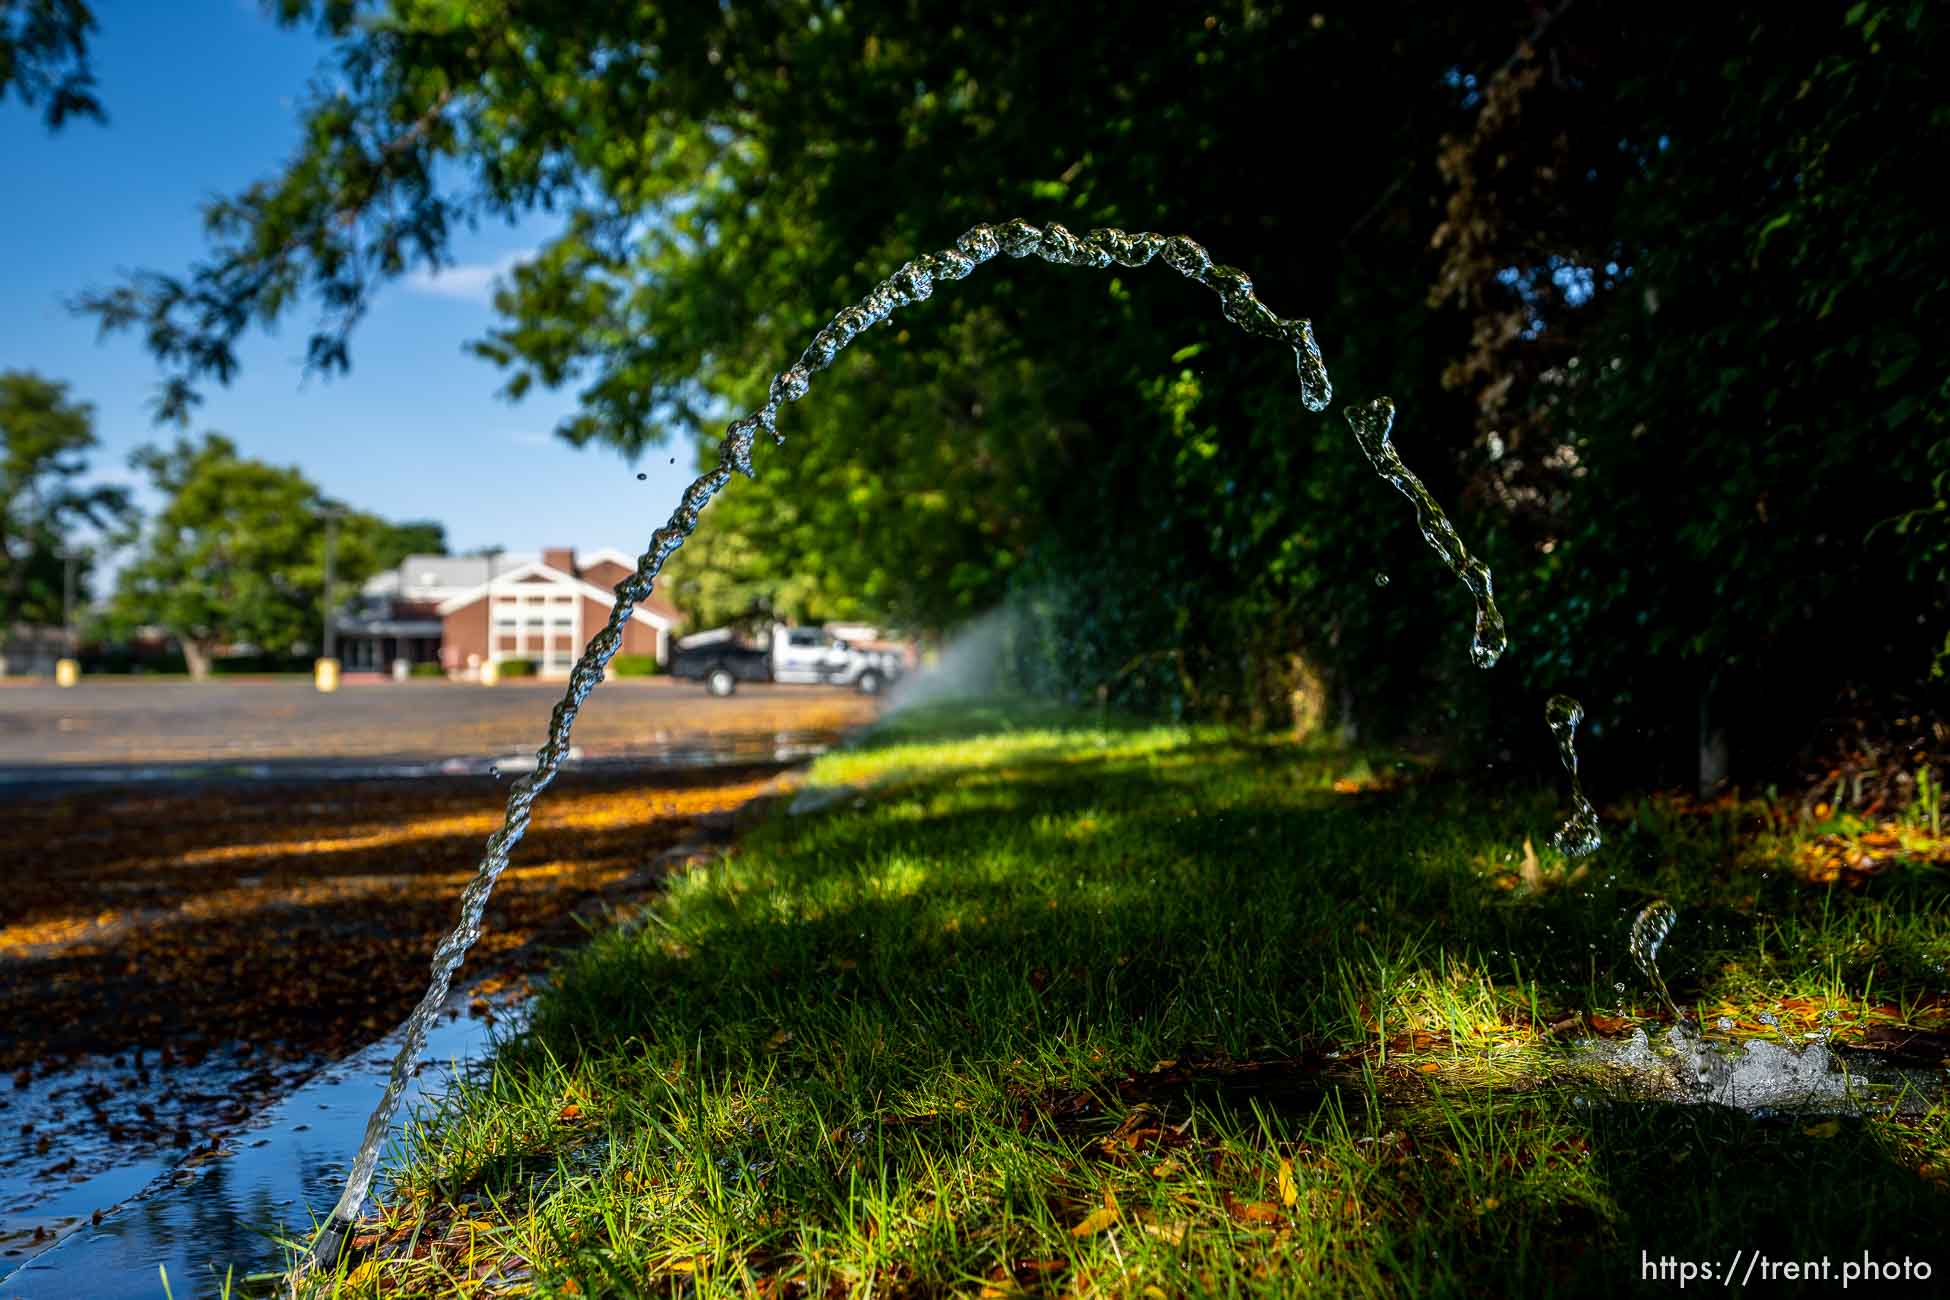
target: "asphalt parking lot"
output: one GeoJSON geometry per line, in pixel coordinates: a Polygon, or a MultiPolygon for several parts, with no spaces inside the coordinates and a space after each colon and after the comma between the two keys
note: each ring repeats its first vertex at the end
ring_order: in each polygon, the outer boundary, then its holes
{"type": "MultiPolygon", "coordinates": [[[[87,678],[71,689],[47,684],[0,684],[0,769],[87,765],[263,760],[430,758],[531,753],[545,738],[550,713],[565,689],[560,682],[510,682],[491,687],[443,682],[348,684],[333,694],[321,694],[304,678],[185,680],[87,678]]],[[[701,738],[839,731],[872,719],[875,701],[841,688],[744,684],[733,698],[713,699],[695,682],[654,678],[613,680],[597,687],[577,719],[573,741],[589,757],[654,753],[701,738]]]]}

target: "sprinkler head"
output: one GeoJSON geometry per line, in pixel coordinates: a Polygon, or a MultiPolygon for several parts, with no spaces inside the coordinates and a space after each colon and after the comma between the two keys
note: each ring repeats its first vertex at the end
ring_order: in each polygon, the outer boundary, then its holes
{"type": "Polygon", "coordinates": [[[333,1270],[346,1252],[356,1225],[353,1221],[334,1216],[328,1222],[312,1246],[305,1264],[306,1269],[333,1270]]]}

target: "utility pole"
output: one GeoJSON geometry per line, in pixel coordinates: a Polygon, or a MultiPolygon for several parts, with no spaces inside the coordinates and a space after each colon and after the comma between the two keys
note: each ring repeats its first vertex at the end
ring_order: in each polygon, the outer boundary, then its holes
{"type": "Polygon", "coordinates": [[[71,547],[65,547],[60,553],[64,566],[64,627],[71,655],[78,647],[78,634],[76,626],[75,612],[76,565],[80,555],[71,547]]]}
{"type": "Polygon", "coordinates": [[[67,644],[67,655],[56,662],[56,683],[63,688],[75,686],[79,681],[78,636],[75,619],[76,564],[81,555],[71,546],[63,546],[59,553],[64,565],[64,587],[63,614],[64,638],[67,644]]]}
{"type": "Polygon", "coordinates": [[[322,657],[329,659],[336,657],[336,640],[333,607],[334,567],[337,523],[340,515],[339,507],[328,504],[323,511],[325,528],[323,560],[323,601],[322,657]]]}

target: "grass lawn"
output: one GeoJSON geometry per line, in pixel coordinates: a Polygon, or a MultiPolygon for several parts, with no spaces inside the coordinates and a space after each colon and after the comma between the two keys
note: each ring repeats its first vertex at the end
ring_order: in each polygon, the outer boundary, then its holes
{"type": "Polygon", "coordinates": [[[1736,1253],[1831,1261],[1828,1282],[1769,1281],[1766,1294],[1835,1291],[1843,1263],[1909,1257],[1950,1276],[1950,1130],[1940,1106],[1922,1120],[1767,1117],[1607,1097],[1570,1062],[1569,1042],[1670,1018],[1625,953],[1631,918],[1659,896],[1681,909],[1663,965],[1674,996],[1745,1033],[1888,1040],[1887,1025],[1941,1029],[1950,988],[1945,856],[1923,829],[1792,822],[1766,807],[1606,809],[1607,846],[1579,869],[1542,848],[1565,809],[1561,791],[1479,789],[1389,756],[967,704],[899,716],[810,774],[837,796],[819,811],[772,817],[723,862],[678,879],[652,914],[600,936],[559,970],[529,1035],[505,1046],[492,1071],[413,1131],[394,1196],[352,1260],[314,1294],[476,1294],[481,1282],[549,1295],[1484,1295],[1644,1293],[1642,1251],[1724,1269],[1736,1253]]]}

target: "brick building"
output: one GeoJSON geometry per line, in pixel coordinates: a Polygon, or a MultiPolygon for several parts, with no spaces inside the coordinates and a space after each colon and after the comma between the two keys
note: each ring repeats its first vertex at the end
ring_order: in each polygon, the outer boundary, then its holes
{"type": "MultiPolygon", "coordinates": [[[[387,670],[395,660],[440,664],[451,675],[477,674],[482,663],[518,659],[533,661],[540,676],[565,677],[591,637],[604,626],[614,601],[613,586],[634,570],[634,559],[614,550],[601,550],[579,561],[572,548],[548,548],[538,554],[504,554],[495,557],[409,556],[397,569],[372,577],[335,621],[341,658],[348,672],[387,670]]],[[[652,656],[667,663],[670,639],[683,620],[660,594],[655,593],[630,616],[620,653],[652,656]]]]}

